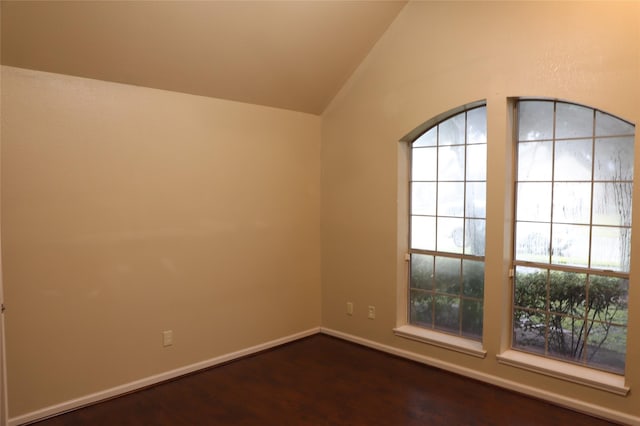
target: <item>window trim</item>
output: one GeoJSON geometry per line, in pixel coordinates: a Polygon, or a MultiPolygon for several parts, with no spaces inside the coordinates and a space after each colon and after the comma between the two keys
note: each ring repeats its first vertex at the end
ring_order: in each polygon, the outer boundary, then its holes
{"type": "Polygon", "coordinates": [[[424,122],[409,132],[398,141],[402,143],[407,143],[410,147],[412,142],[429,129],[440,122],[441,122],[460,113],[487,105],[487,100],[479,100],[462,105],[439,114],[424,122]]]}
{"type": "Polygon", "coordinates": [[[624,376],[573,363],[524,352],[516,349],[509,349],[495,356],[499,364],[505,365],[541,374],[558,379],[582,385],[622,396],[626,396],[630,392],[630,387],[626,385],[624,376]]]}
{"type": "Polygon", "coordinates": [[[425,328],[409,324],[406,324],[393,329],[394,334],[400,337],[436,346],[453,351],[480,358],[485,358],[487,353],[483,346],[482,342],[464,337],[425,328]]]}

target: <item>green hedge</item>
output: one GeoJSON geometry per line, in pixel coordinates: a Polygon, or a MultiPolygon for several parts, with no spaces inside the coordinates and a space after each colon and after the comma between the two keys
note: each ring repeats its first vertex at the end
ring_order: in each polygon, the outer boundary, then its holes
{"type": "Polygon", "coordinates": [[[514,328],[523,330],[530,341],[547,338],[549,350],[560,356],[582,360],[588,346],[587,361],[593,358],[603,345],[608,348],[622,350],[626,344],[626,334],[621,338],[619,333],[610,336],[610,331],[614,325],[627,325],[627,280],[620,278],[569,272],[534,269],[526,272],[516,272],[514,299],[516,307],[514,311],[514,328]]]}

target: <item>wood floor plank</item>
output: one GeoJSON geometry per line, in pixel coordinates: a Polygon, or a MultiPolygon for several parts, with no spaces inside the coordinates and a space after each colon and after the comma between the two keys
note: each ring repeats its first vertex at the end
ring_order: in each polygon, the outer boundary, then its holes
{"type": "Polygon", "coordinates": [[[562,408],[496,387],[324,335],[316,335],[252,356],[36,423],[38,426],[119,425],[357,425],[516,425],[600,426],[612,423],[562,408]]]}

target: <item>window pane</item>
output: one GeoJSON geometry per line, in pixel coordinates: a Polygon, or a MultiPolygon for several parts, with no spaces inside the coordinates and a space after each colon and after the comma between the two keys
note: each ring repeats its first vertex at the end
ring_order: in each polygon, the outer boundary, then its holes
{"type": "Polygon", "coordinates": [[[587,284],[586,274],[561,271],[552,271],[550,274],[549,287],[549,311],[556,313],[583,317],[585,312],[585,307],[587,284]]]}
{"type": "Polygon", "coordinates": [[[444,147],[438,147],[438,153],[439,157],[438,162],[438,180],[443,181],[464,181],[465,155],[465,146],[446,146],[444,147]]]}
{"type": "Polygon", "coordinates": [[[413,215],[431,215],[435,216],[436,212],[436,182],[413,182],[411,185],[412,189],[411,208],[413,215]]]}
{"type": "Polygon", "coordinates": [[[439,124],[439,145],[456,145],[465,143],[465,113],[463,112],[439,124]]]}
{"type": "Polygon", "coordinates": [[[437,241],[437,250],[440,251],[454,253],[462,253],[464,238],[464,219],[460,218],[438,218],[437,241]]]}
{"type": "Polygon", "coordinates": [[[428,131],[424,133],[413,142],[413,147],[437,146],[437,127],[433,127],[428,131]]]}
{"type": "Polygon", "coordinates": [[[463,295],[468,296],[482,298],[484,289],[484,262],[480,261],[462,260],[462,266],[463,270],[462,274],[463,278],[463,295]]]}
{"type": "Polygon", "coordinates": [[[471,145],[467,146],[467,180],[476,181],[482,181],[486,180],[486,143],[481,145],[471,145]]]}
{"type": "Polygon", "coordinates": [[[519,140],[531,140],[552,139],[553,135],[553,118],[554,106],[552,102],[544,101],[521,101],[519,104],[519,140]]]}
{"type": "Polygon", "coordinates": [[[551,191],[552,187],[551,183],[534,183],[526,182],[517,184],[517,207],[516,218],[519,222],[524,220],[528,221],[551,222],[551,191]]]}
{"type": "Polygon", "coordinates": [[[480,107],[467,112],[467,144],[486,143],[486,107],[480,107]]]}
{"type": "Polygon", "coordinates": [[[621,138],[597,139],[595,149],[595,161],[594,180],[620,181],[631,181],[633,178],[633,166],[634,152],[633,137],[621,138]]]}
{"type": "Polygon", "coordinates": [[[466,187],[466,209],[465,216],[475,218],[485,218],[486,212],[486,182],[467,182],[466,187]]]}
{"type": "Polygon", "coordinates": [[[545,348],[546,316],[542,313],[531,311],[515,309],[514,314],[514,330],[512,347],[534,353],[545,354],[545,348]]]}
{"type": "Polygon", "coordinates": [[[589,318],[605,322],[610,322],[619,325],[627,325],[628,321],[628,295],[629,279],[596,275],[591,275],[589,289],[589,304],[591,308],[589,312],[589,318]]]}
{"type": "Polygon", "coordinates": [[[608,114],[597,111],[596,114],[596,136],[608,136],[629,135],[633,135],[635,130],[633,125],[612,116],[608,114]]]}
{"type": "Polygon", "coordinates": [[[594,114],[593,109],[584,107],[577,105],[558,102],[556,108],[556,139],[564,138],[589,137],[593,135],[593,120],[594,114]]]}
{"type": "Polygon", "coordinates": [[[412,142],[411,201],[411,258],[410,265],[409,320],[413,323],[477,340],[481,340],[482,324],[484,265],[483,259],[485,247],[487,151],[486,144],[486,107],[480,107],[460,113],[439,123],[412,142]],[[427,250],[439,255],[415,253],[419,250],[427,250]],[[462,256],[475,258],[462,260],[462,256]]]}
{"type": "Polygon", "coordinates": [[[460,301],[458,297],[440,296],[435,296],[435,328],[445,331],[458,334],[459,330],[459,309],[460,301]]]}
{"type": "Polygon", "coordinates": [[[461,277],[461,260],[459,259],[443,257],[435,257],[435,278],[436,290],[439,292],[451,294],[460,294],[461,277]]]}
{"type": "Polygon", "coordinates": [[[631,232],[630,228],[593,226],[592,231],[591,266],[596,268],[626,272],[629,272],[630,246],[630,242],[631,232]]]}
{"type": "Polygon", "coordinates": [[[584,353],[584,340],[586,333],[584,318],[570,317],[552,314],[549,316],[548,331],[548,349],[549,355],[558,358],[579,362],[583,359],[584,353]]]}
{"type": "Polygon", "coordinates": [[[583,183],[574,182],[570,183],[554,183],[553,206],[553,222],[575,223],[589,224],[591,209],[591,182],[583,183]]]}
{"type": "Polygon", "coordinates": [[[618,373],[624,373],[627,335],[627,327],[608,324],[604,323],[595,322],[590,324],[590,330],[587,342],[587,361],[588,365],[601,368],[618,373]]]}
{"type": "Polygon", "coordinates": [[[631,226],[631,219],[632,183],[594,183],[593,196],[593,223],[600,225],[627,226],[631,226]]]}
{"type": "Polygon", "coordinates": [[[515,269],[515,279],[514,304],[519,307],[542,310],[546,309],[547,282],[548,274],[548,270],[544,269],[517,266],[515,269]]]}
{"type": "Polygon", "coordinates": [[[527,143],[518,143],[518,164],[517,181],[551,181],[552,175],[552,142],[531,142],[527,143]]]}
{"type": "Polygon", "coordinates": [[[550,252],[550,224],[542,223],[518,222],[516,226],[516,260],[533,261],[548,263],[550,252]]]}
{"type": "Polygon", "coordinates": [[[468,337],[478,340],[482,338],[483,310],[483,306],[482,301],[465,299],[461,299],[462,309],[462,335],[468,337]]]}
{"type": "Polygon", "coordinates": [[[436,230],[436,221],[435,217],[423,216],[412,216],[411,221],[411,248],[427,250],[435,250],[436,230]]]}
{"type": "Polygon", "coordinates": [[[435,181],[437,176],[437,148],[420,148],[412,150],[412,181],[435,181]]]}
{"type": "Polygon", "coordinates": [[[433,290],[433,271],[434,257],[429,255],[415,254],[411,254],[411,261],[410,287],[431,290],[433,290]]]}
{"type": "Polygon", "coordinates": [[[464,182],[438,182],[438,205],[437,210],[439,216],[448,216],[463,217],[464,213],[464,182]]]}
{"type": "Polygon", "coordinates": [[[552,229],[553,236],[552,239],[552,263],[588,267],[589,243],[589,226],[577,225],[553,224],[552,229]]]}
{"type": "Polygon", "coordinates": [[[592,140],[572,140],[570,141],[557,141],[555,147],[555,154],[554,177],[555,181],[590,181],[592,174],[592,159],[593,155],[592,148],[592,140]]]}
{"type": "Polygon", "coordinates": [[[467,254],[479,256],[484,256],[485,252],[485,220],[481,219],[467,219],[465,225],[465,242],[464,253],[467,254]]]}
{"type": "Polygon", "coordinates": [[[634,148],[634,126],[591,108],[562,102],[519,103],[518,125],[521,139],[538,141],[552,133],[553,142],[518,142],[515,248],[513,347],[523,350],[623,374],[626,345],[628,278],[606,276],[610,271],[629,272],[634,148]],[[521,261],[571,266],[576,270],[567,271],[565,267],[523,268],[521,261]],[[551,186],[553,202],[549,204],[551,186]]]}
{"type": "Polygon", "coordinates": [[[433,321],[433,296],[427,293],[421,292],[422,291],[411,290],[409,303],[410,315],[410,323],[430,327],[432,327],[433,321]]]}

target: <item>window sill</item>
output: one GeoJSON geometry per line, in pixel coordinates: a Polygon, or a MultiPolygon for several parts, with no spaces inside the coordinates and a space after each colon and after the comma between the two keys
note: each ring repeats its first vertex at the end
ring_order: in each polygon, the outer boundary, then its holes
{"type": "Polygon", "coordinates": [[[409,325],[405,325],[393,329],[395,335],[405,338],[425,343],[465,354],[480,358],[485,358],[487,352],[482,348],[482,343],[464,338],[409,325]]]}
{"type": "Polygon", "coordinates": [[[630,389],[625,383],[624,377],[622,376],[577,365],[522,352],[514,350],[507,350],[497,356],[498,362],[502,364],[542,374],[559,379],[583,385],[623,396],[627,395],[630,389]]]}

